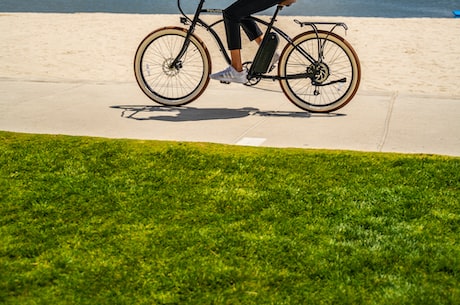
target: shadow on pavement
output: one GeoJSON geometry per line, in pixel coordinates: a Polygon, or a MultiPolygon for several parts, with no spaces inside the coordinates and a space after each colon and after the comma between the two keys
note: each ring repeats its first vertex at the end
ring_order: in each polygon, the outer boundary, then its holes
{"type": "Polygon", "coordinates": [[[151,120],[177,122],[192,121],[218,120],[227,119],[234,119],[252,116],[260,116],[302,118],[309,118],[314,116],[329,117],[337,117],[346,116],[343,114],[313,114],[301,111],[297,112],[291,111],[262,111],[256,108],[246,107],[237,109],[223,108],[205,108],[162,106],[134,105],[119,105],[115,106],[111,106],[112,109],[117,109],[122,110],[121,117],[136,120],[151,120]]]}

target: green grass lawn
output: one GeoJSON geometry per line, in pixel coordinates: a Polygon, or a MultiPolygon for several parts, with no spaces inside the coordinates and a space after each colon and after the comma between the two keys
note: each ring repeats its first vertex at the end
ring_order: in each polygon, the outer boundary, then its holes
{"type": "Polygon", "coordinates": [[[252,148],[217,145],[20,134],[0,132],[0,304],[425,304],[460,304],[460,158],[434,156],[289,149],[252,148]]]}

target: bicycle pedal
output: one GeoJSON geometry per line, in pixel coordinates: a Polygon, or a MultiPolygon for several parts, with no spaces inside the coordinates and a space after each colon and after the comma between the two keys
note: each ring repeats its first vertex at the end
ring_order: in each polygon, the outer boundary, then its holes
{"type": "Polygon", "coordinates": [[[227,84],[227,85],[231,83],[227,81],[220,81],[221,84],[227,84]]]}

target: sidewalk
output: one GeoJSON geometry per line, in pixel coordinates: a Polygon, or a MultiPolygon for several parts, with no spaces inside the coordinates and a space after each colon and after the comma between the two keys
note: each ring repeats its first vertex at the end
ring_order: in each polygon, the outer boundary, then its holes
{"type": "Polygon", "coordinates": [[[201,98],[186,106],[177,108],[163,107],[151,102],[134,83],[60,83],[24,81],[0,79],[0,107],[2,111],[0,130],[19,132],[95,136],[100,137],[209,142],[228,144],[277,147],[317,148],[383,152],[419,153],[460,156],[460,100],[434,97],[401,95],[390,93],[359,92],[351,103],[335,113],[327,115],[312,114],[302,111],[290,103],[276,86],[270,86],[264,89],[252,88],[234,84],[228,85],[212,82],[201,98]]]}

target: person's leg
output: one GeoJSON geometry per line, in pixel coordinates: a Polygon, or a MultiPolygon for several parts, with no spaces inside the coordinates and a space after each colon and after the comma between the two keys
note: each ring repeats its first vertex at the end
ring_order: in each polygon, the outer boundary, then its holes
{"type": "Polygon", "coordinates": [[[243,18],[240,23],[242,28],[250,41],[255,41],[260,44],[261,41],[263,37],[263,33],[260,29],[256,22],[248,18],[243,18]]]}
{"type": "Polygon", "coordinates": [[[239,72],[243,71],[242,62],[241,51],[240,49],[236,49],[234,50],[230,50],[231,62],[232,67],[237,71],[239,72]]]}
{"type": "Polygon", "coordinates": [[[247,82],[247,71],[244,71],[242,66],[241,49],[241,39],[240,26],[244,23],[243,27],[250,40],[254,40],[260,44],[262,40],[262,33],[254,21],[244,18],[250,15],[266,9],[274,5],[279,3],[280,0],[239,0],[223,11],[225,28],[226,30],[228,47],[230,51],[231,61],[231,66],[220,72],[210,75],[211,79],[219,80],[223,82],[232,82],[243,83],[247,82]]]}
{"type": "MultiPolygon", "coordinates": [[[[241,51],[240,49],[236,49],[234,50],[230,50],[231,60],[231,64],[235,69],[235,70],[239,72],[243,71],[242,62],[241,51]]],[[[263,39],[263,34],[253,39],[258,45],[260,45],[263,39]]]]}
{"type": "Polygon", "coordinates": [[[279,3],[279,0],[238,0],[226,9],[223,12],[225,26],[227,37],[227,43],[232,56],[232,65],[237,71],[241,71],[241,53],[233,50],[241,50],[241,40],[240,25],[242,26],[249,39],[258,41],[259,44],[262,39],[262,33],[260,29],[254,21],[244,18],[269,8],[279,3]]]}

